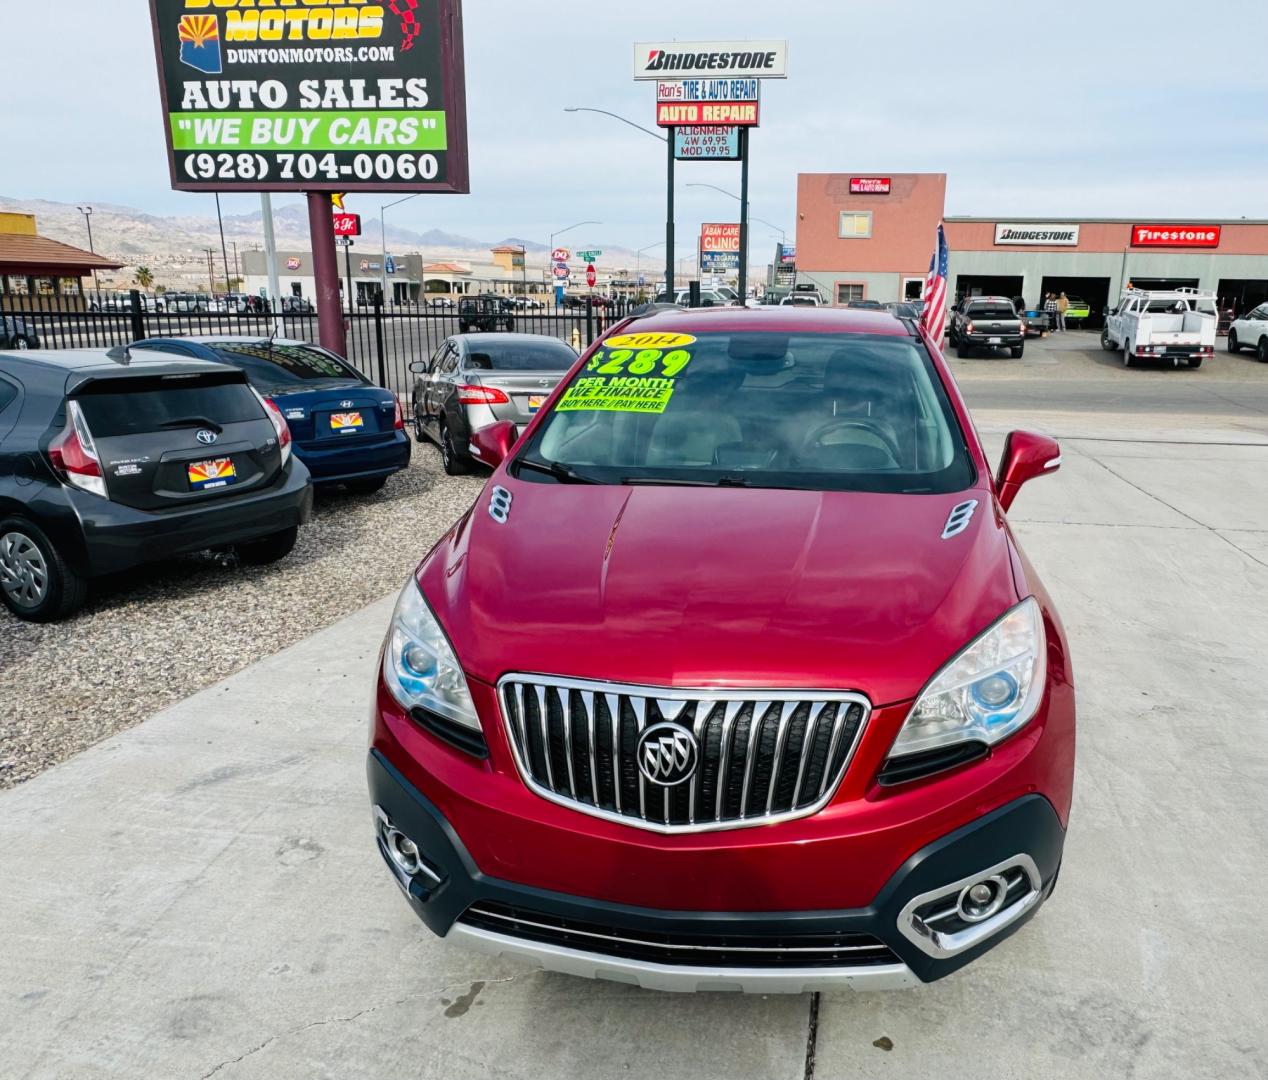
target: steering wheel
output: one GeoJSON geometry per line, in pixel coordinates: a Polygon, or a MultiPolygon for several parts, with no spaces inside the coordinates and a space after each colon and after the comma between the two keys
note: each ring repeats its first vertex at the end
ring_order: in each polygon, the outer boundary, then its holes
{"type": "Polygon", "coordinates": [[[858,429],[873,437],[887,449],[896,464],[901,460],[901,453],[895,440],[884,431],[868,423],[855,419],[843,417],[835,417],[821,424],[809,432],[803,441],[799,454],[803,460],[811,449],[822,445],[826,436],[835,432],[848,429],[858,429]]]}

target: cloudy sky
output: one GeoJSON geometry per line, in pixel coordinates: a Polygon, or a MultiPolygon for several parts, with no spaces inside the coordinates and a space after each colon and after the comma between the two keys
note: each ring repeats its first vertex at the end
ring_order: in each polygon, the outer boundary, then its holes
{"type": "MultiPolygon", "coordinates": [[[[654,90],[631,79],[631,43],[637,39],[788,38],[791,78],[764,85],[762,127],[753,137],[752,213],[793,234],[798,171],[888,172],[941,170],[949,174],[948,213],[1001,216],[1268,217],[1268,68],[1259,61],[1262,8],[1250,0],[1136,5],[1068,0],[1055,4],[870,0],[728,0],[722,3],[469,0],[464,4],[473,194],[423,197],[396,212],[400,224],[421,230],[434,227],[485,239],[517,236],[545,242],[549,232],[586,217],[601,221],[588,239],[639,248],[663,238],[663,152],[648,136],[599,115],[564,113],[569,104],[607,109],[652,126],[654,90]]],[[[158,213],[207,214],[212,197],[170,191],[146,0],[0,1],[2,39],[0,195],[118,203],[158,213]]],[[[733,202],[690,181],[738,190],[738,165],[695,163],[679,169],[680,230],[731,216],[733,202]]],[[[258,204],[249,196],[227,197],[227,212],[248,212],[258,204]]],[[[378,197],[360,196],[349,207],[377,215],[378,197]]],[[[772,231],[758,222],[752,235],[759,246],[772,231]]]]}

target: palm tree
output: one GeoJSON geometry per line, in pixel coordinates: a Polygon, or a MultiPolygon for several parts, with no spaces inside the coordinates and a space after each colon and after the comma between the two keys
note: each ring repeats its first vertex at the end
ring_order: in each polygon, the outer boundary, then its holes
{"type": "Polygon", "coordinates": [[[155,279],[152,271],[146,266],[142,265],[137,267],[134,277],[135,283],[142,289],[149,289],[155,279]]]}

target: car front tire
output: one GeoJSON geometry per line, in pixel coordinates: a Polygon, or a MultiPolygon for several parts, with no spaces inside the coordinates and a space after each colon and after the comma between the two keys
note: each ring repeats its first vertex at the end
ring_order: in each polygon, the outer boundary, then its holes
{"type": "Polygon", "coordinates": [[[266,565],[278,561],[288,555],[296,543],[298,532],[296,525],[256,540],[237,545],[237,551],[240,562],[249,565],[266,565]]]}
{"type": "Polygon", "coordinates": [[[0,599],[15,616],[31,622],[53,622],[69,616],[83,606],[87,593],[87,581],[65,562],[45,533],[33,523],[22,518],[8,518],[0,522],[0,599]]]}

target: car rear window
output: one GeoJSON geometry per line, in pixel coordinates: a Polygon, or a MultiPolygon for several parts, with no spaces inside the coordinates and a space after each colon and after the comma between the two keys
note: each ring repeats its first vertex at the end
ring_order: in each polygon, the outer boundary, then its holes
{"type": "Polygon", "coordinates": [[[262,389],[277,391],[304,388],[316,383],[351,380],[362,381],[362,377],[351,367],[332,354],[313,346],[275,343],[271,345],[266,341],[255,343],[221,343],[214,346],[218,355],[226,362],[239,367],[246,372],[251,382],[262,389]]]}
{"type": "Polygon", "coordinates": [[[509,342],[479,342],[479,348],[471,349],[469,356],[471,368],[496,371],[561,372],[567,371],[577,361],[577,354],[561,341],[549,338],[509,342]]]}
{"type": "Polygon", "coordinates": [[[175,426],[180,421],[208,421],[221,425],[265,418],[263,407],[240,376],[228,374],[145,376],[97,381],[89,384],[75,395],[94,438],[104,438],[153,431],[175,426]]]}
{"type": "Polygon", "coordinates": [[[930,357],[915,340],[904,335],[771,333],[765,332],[682,334],[648,332],[611,337],[573,378],[520,457],[536,463],[535,477],[556,463],[599,483],[667,483],[909,493],[958,492],[973,482],[974,472],[958,422],[930,357]]]}
{"type": "Polygon", "coordinates": [[[1001,304],[972,304],[967,308],[967,313],[970,317],[977,318],[1002,319],[1016,319],[1016,313],[1011,305],[1001,304]]]}

